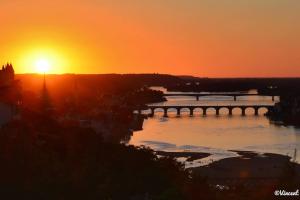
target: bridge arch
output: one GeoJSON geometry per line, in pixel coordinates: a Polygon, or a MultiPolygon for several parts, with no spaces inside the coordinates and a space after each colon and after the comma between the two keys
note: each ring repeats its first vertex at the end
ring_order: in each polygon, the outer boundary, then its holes
{"type": "Polygon", "coordinates": [[[257,110],[257,108],[252,106],[248,106],[246,107],[245,108],[245,115],[258,115],[257,110]]]}
{"type": "MultiPolygon", "coordinates": [[[[164,109],[160,107],[147,107],[149,108],[145,111],[148,112],[149,112],[149,116],[153,117],[155,114],[156,113],[163,113],[164,111],[164,109]]],[[[144,110],[143,111],[141,110],[138,112],[142,113],[144,110]]]]}
{"type": "Polygon", "coordinates": [[[188,106],[183,106],[185,107],[181,107],[178,109],[187,111],[191,108],[188,106]]]}
{"type": "Polygon", "coordinates": [[[259,106],[258,109],[258,115],[263,115],[267,113],[269,110],[270,112],[270,107],[264,106],[259,106]]]}
{"type": "Polygon", "coordinates": [[[164,117],[166,117],[172,115],[176,115],[177,112],[177,108],[176,107],[168,106],[166,107],[164,107],[164,117]]]}
{"type": "Polygon", "coordinates": [[[230,108],[227,106],[223,106],[219,107],[220,116],[221,115],[230,115],[230,108]]]}
{"type": "Polygon", "coordinates": [[[156,112],[163,112],[164,110],[164,108],[162,107],[156,107],[151,109],[155,110],[153,111],[156,112]]]}
{"type": "Polygon", "coordinates": [[[184,107],[177,108],[177,115],[183,115],[185,113],[191,114],[191,111],[189,106],[182,106],[184,107]]]}
{"type": "Polygon", "coordinates": [[[218,111],[217,111],[216,107],[212,106],[208,106],[204,108],[203,107],[203,111],[204,115],[206,115],[215,114],[213,115],[217,114],[218,111]]]}
{"type": "Polygon", "coordinates": [[[239,106],[234,106],[230,107],[231,109],[232,115],[242,115],[243,113],[243,109],[239,106]]]}
{"type": "Polygon", "coordinates": [[[203,115],[203,108],[201,107],[195,107],[194,110],[194,114],[201,115],[203,115]]]}

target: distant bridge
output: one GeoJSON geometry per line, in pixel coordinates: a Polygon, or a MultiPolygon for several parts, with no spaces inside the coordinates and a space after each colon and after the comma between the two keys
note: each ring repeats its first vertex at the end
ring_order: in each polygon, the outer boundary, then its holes
{"type": "Polygon", "coordinates": [[[239,93],[206,93],[208,94],[200,93],[167,93],[162,96],[168,97],[169,96],[192,96],[196,97],[196,100],[199,101],[199,98],[205,96],[226,96],[233,97],[235,102],[237,99],[237,97],[244,96],[262,96],[271,97],[273,102],[274,100],[275,102],[275,97],[279,95],[265,95],[257,94],[239,93]]]}
{"type": "Polygon", "coordinates": [[[220,114],[220,109],[224,108],[228,109],[229,116],[233,114],[233,109],[238,108],[241,110],[241,115],[244,116],[246,115],[246,109],[250,108],[255,110],[254,111],[254,115],[259,115],[259,109],[264,108],[268,110],[269,111],[274,108],[274,105],[202,105],[192,105],[194,106],[188,105],[173,105],[175,106],[169,105],[150,105],[146,107],[148,108],[140,109],[137,111],[140,113],[144,110],[151,110],[150,116],[154,116],[155,112],[155,110],[160,109],[162,109],[164,113],[164,117],[168,117],[168,110],[171,109],[175,109],[177,112],[177,116],[181,116],[181,110],[184,109],[189,109],[190,115],[191,116],[195,115],[194,114],[194,110],[200,108],[198,109],[202,109],[203,116],[207,115],[207,110],[211,108],[215,109],[215,114],[218,115],[220,114]]]}

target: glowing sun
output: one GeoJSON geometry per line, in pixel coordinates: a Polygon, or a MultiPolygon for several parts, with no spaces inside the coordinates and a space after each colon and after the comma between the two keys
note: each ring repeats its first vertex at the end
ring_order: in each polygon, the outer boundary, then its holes
{"type": "Polygon", "coordinates": [[[22,53],[23,57],[20,57],[18,65],[22,68],[18,71],[22,71],[22,73],[29,73],[50,74],[60,74],[65,73],[68,69],[69,63],[67,59],[66,58],[68,57],[67,50],[65,51],[52,47],[54,48],[45,48],[39,47],[41,48],[34,48],[26,50],[22,50],[26,53],[22,53]]]}
{"type": "Polygon", "coordinates": [[[38,73],[48,73],[50,69],[50,62],[48,60],[44,59],[38,59],[35,64],[36,70],[38,73]]]}

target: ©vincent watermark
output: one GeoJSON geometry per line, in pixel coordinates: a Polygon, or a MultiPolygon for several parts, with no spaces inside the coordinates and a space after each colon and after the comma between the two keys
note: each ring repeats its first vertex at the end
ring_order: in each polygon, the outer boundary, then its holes
{"type": "Polygon", "coordinates": [[[297,191],[294,191],[290,192],[292,191],[280,190],[275,190],[274,195],[277,196],[299,196],[299,189],[295,190],[297,191]]]}

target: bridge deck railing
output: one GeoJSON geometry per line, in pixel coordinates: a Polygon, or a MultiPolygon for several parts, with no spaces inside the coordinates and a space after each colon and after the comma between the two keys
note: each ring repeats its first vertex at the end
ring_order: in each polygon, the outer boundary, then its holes
{"type": "Polygon", "coordinates": [[[275,102],[275,97],[279,96],[280,95],[270,94],[257,94],[239,93],[206,93],[208,94],[198,93],[166,93],[162,96],[168,97],[175,96],[191,96],[196,97],[196,100],[199,101],[200,97],[211,96],[222,96],[233,97],[235,102],[236,100],[237,102],[237,97],[244,96],[256,96],[271,97],[273,102],[274,100],[275,102]]]}

